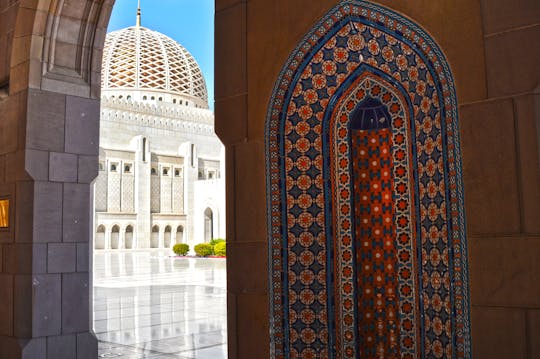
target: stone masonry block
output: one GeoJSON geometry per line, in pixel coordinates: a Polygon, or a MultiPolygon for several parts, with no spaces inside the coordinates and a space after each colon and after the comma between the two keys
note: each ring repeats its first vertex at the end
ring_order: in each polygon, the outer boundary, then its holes
{"type": "Polygon", "coordinates": [[[32,275],[14,275],[14,298],[13,333],[15,337],[27,338],[32,336],[32,306],[33,300],[32,279],[32,275]]]}
{"type": "Polygon", "coordinates": [[[235,146],[235,156],[236,170],[234,174],[236,191],[236,213],[234,214],[236,219],[236,236],[235,241],[265,241],[266,235],[266,204],[265,191],[266,187],[265,170],[264,143],[254,142],[235,146]]]}
{"type": "Polygon", "coordinates": [[[506,359],[526,359],[525,314],[523,310],[516,309],[473,307],[471,318],[472,323],[473,353],[473,358],[506,359]]]}
{"type": "Polygon", "coordinates": [[[49,151],[30,150],[26,150],[25,161],[25,169],[28,174],[35,180],[42,181],[47,181],[49,177],[49,151]]]}
{"type": "Polygon", "coordinates": [[[78,163],[78,159],[76,155],[67,153],[63,153],[51,152],[49,162],[49,180],[57,182],[77,182],[78,163]]]}
{"type": "Polygon", "coordinates": [[[98,155],[99,141],[99,130],[100,106],[98,100],[81,98],[81,97],[68,96],[66,99],[66,142],[65,146],[66,152],[85,155],[98,155]]]}
{"type": "Polygon", "coordinates": [[[47,358],[62,359],[72,359],[77,358],[76,351],[76,335],[63,335],[61,336],[47,337],[47,358]]]}
{"type": "Polygon", "coordinates": [[[269,342],[268,329],[269,325],[268,320],[268,298],[264,295],[239,295],[237,298],[237,304],[239,309],[237,315],[237,329],[236,336],[239,338],[249,338],[249,340],[242,340],[238,341],[238,358],[269,358],[269,342]]]}
{"type": "Polygon", "coordinates": [[[538,309],[536,310],[532,310],[528,311],[527,315],[528,329],[527,327],[529,342],[529,349],[528,347],[529,354],[529,358],[533,359],[534,358],[540,358],[540,310],[538,309]]]}
{"type": "Polygon", "coordinates": [[[63,214],[63,242],[89,242],[89,223],[91,203],[90,202],[90,185],[86,184],[65,184],[64,187],[63,214]]]}
{"type": "Polygon", "coordinates": [[[16,274],[46,273],[47,253],[45,244],[40,244],[18,243],[20,244],[5,245],[3,250],[4,254],[4,269],[7,273],[16,274]]]}
{"type": "Polygon", "coordinates": [[[64,274],[62,280],[62,333],[66,334],[70,333],[83,332],[88,330],[90,324],[89,307],[89,273],[74,273],[72,274],[64,274]]]}
{"type": "Polygon", "coordinates": [[[266,280],[266,276],[268,268],[267,262],[268,252],[268,246],[263,242],[249,243],[234,242],[228,243],[227,254],[229,259],[227,262],[227,271],[229,278],[229,291],[236,294],[256,293],[261,294],[267,292],[268,284],[266,280]]]}
{"type": "Polygon", "coordinates": [[[496,100],[461,107],[461,137],[466,209],[468,229],[473,235],[477,233],[519,233],[520,229],[518,180],[513,110],[512,100],[496,100]]]}
{"type": "Polygon", "coordinates": [[[32,89],[30,89],[28,98],[26,147],[30,149],[47,150],[60,152],[64,152],[64,130],[65,108],[65,95],[62,95],[49,92],[32,89]]]}
{"type": "Polygon", "coordinates": [[[538,71],[538,63],[540,63],[540,24],[538,25],[514,31],[503,33],[486,38],[485,44],[488,91],[489,97],[496,97],[520,93],[531,92],[540,82],[540,71],[538,71]]]}
{"type": "Polygon", "coordinates": [[[61,319],[63,316],[62,310],[61,291],[62,290],[61,275],[57,274],[50,274],[46,275],[36,275],[32,276],[32,290],[33,294],[32,307],[26,309],[32,311],[32,332],[34,337],[54,336],[60,334],[61,330],[61,319]]]}
{"type": "Polygon", "coordinates": [[[36,182],[34,186],[34,205],[33,238],[34,242],[48,243],[55,242],[60,242],[62,237],[62,183],[40,182],[36,182]]]}
{"type": "Polygon", "coordinates": [[[13,303],[13,276],[8,274],[0,274],[0,298],[2,298],[2,305],[0,305],[0,335],[5,336],[13,336],[13,314],[14,310],[13,303]]]}
{"type": "Polygon", "coordinates": [[[216,45],[215,52],[215,62],[216,66],[215,73],[215,98],[218,100],[235,95],[242,94],[247,91],[247,44],[246,3],[239,3],[216,13],[215,20],[216,45]],[[221,36],[221,34],[226,34],[226,36],[221,36]]]}
{"type": "Polygon", "coordinates": [[[48,265],[47,267],[48,273],[70,273],[76,271],[77,253],[76,245],[69,243],[52,243],[48,245],[48,265]]]}
{"type": "Polygon", "coordinates": [[[90,183],[97,177],[98,173],[98,156],[87,156],[79,155],[78,166],[78,183],[90,183]]]}
{"type": "Polygon", "coordinates": [[[490,34],[508,30],[514,28],[521,27],[538,23],[540,18],[540,3],[536,0],[481,0],[482,9],[483,14],[484,30],[485,34],[490,34]]]}
{"type": "Polygon", "coordinates": [[[87,243],[77,243],[77,272],[88,272],[89,270],[89,244],[87,243]]]}
{"type": "Polygon", "coordinates": [[[15,241],[21,243],[19,242],[29,243],[33,241],[33,220],[34,198],[34,183],[29,181],[21,181],[16,183],[16,195],[17,201],[15,209],[15,241]]]}
{"type": "Polygon", "coordinates": [[[0,154],[3,154],[16,151],[17,147],[18,129],[18,125],[20,117],[19,112],[19,98],[16,96],[12,96],[0,102],[0,113],[2,114],[2,118],[0,122],[0,154]]]}
{"type": "Polygon", "coordinates": [[[520,165],[521,203],[523,232],[530,233],[540,234],[540,142],[540,94],[517,97],[514,100],[517,112],[518,145],[520,165]]]}
{"type": "Polygon", "coordinates": [[[82,333],[77,335],[77,359],[92,359],[97,358],[98,354],[98,340],[93,334],[89,333],[82,333]]]}
{"type": "Polygon", "coordinates": [[[472,237],[469,241],[471,288],[471,300],[473,305],[494,306],[506,306],[540,308],[540,298],[538,290],[538,283],[540,283],[540,237],[522,238],[517,237],[487,238],[476,238],[472,237]]]}
{"type": "Polygon", "coordinates": [[[21,355],[21,359],[29,359],[44,358],[46,354],[46,338],[34,338],[24,342],[21,355]]]}
{"type": "Polygon", "coordinates": [[[215,132],[224,144],[229,145],[245,142],[247,138],[247,95],[243,94],[222,100],[216,100],[215,105],[215,132]]]}

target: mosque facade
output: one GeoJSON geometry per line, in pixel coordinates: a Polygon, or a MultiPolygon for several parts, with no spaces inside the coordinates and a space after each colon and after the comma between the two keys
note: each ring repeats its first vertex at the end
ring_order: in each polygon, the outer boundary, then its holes
{"type": "Polygon", "coordinates": [[[107,34],[103,55],[100,129],[99,172],[94,188],[94,205],[95,249],[123,249],[170,248],[177,243],[187,243],[191,246],[225,236],[224,151],[221,143],[214,132],[214,114],[209,108],[205,79],[195,59],[184,47],[165,35],[141,26],[138,19],[137,25],[107,34]]]}

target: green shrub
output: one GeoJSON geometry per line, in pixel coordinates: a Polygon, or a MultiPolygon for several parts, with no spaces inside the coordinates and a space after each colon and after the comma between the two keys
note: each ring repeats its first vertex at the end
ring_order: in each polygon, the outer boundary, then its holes
{"type": "Polygon", "coordinates": [[[217,243],[214,247],[214,254],[218,256],[226,256],[226,243],[225,241],[217,243]]]}
{"type": "Polygon", "coordinates": [[[210,245],[215,246],[216,244],[225,242],[225,239],[218,238],[216,239],[212,239],[209,243],[210,245]]]}
{"type": "Polygon", "coordinates": [[[202,244],[197,244],[194,248],[196,255],[200,257],[205,257],[209,256],[213,254],[213,247],[211,244],[207,243],[200,243],[202,244]]]}
{"type": "Polygon", "coordinates": [[[184,243],[178,243],[180,244],[175,244],[173,247],[173,252],[177,255],[181,256],[185,256],[189,251],[189,245],[184,243]]]}

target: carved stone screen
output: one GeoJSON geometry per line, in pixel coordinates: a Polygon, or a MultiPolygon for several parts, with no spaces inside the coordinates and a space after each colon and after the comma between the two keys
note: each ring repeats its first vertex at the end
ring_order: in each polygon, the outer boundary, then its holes
{"type": "Polygon", "coordinates": [[[276,84],[269,108],[266,128],[271,310],[271,352],[273,358],[467,358],[471,357],[467,260],[456,96],[451,72],[442,52],[430,36],[413,22],[385,8],[362,1],[342,1],[313,28],[291,55],[276,84]]]}

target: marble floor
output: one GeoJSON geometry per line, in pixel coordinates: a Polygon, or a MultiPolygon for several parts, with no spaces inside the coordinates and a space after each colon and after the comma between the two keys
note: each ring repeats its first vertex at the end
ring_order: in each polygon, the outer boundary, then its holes
{"type": "Polygon", "coordinates": [[[94,329],[99,341],[99,358],[184,358],[219,359],[227,357],[226,296],[226,259],[182,258],[170,257],[171,252],[113,251],[97,251],[94,255],[94,309],[94,329]]]}

